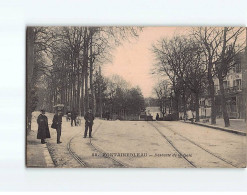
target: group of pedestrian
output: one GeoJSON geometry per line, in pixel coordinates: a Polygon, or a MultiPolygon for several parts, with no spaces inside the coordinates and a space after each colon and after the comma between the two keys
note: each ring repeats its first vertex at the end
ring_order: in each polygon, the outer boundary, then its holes
{"type": "MultiPolygon", "coordinates": [[[[38,130],[37,139],[41,139],[41,143],[43,144],[47,143],[45,141],[46,138],[51,138],[48,123],[48,119],[46,115],[45,114],[45,110],[42,109],[40,114],[37,119],[38,126],[38,130]]],[[[63,143],[60,140],[61,135],[62,119],[62,113],[63,112],[59,111],[54,115],[53,120],[51,127],[55,129],[56,129],[57,133],[57,144],[63,143]]]]}
{"type": "MultiPolygon", "coordinates": [[[[46,143],[45,139],[47,138],[51,138],[48,123],[48,119],[46,115],[45,116],[45,111],[46,110],[42,109],[40,114],[37,119],[38,127],[37,139],[41,139],[41,144],[45,144],[46,143]]],[[[62,111],[57,111],[54,116],[51,127],[52,128],[56,129],[57,135],[57,144],[63,143],[60,140],[62,128],[62,111]]],[[[94,118],[94,116],[91,109],[89,109],[87,113],[86,113],[84,117],[85,121],[85,129],[83,138],[86,138],[87,136],[88,128],[89,130],[89,138],[92,138],[92,129],[94,118]]],[[[72,112],[71,115],[71,126],[73,126],[73,120],[75,125],[76,127],[76,121],[75,121],[77,116],[76,112],[72,112]]]]}

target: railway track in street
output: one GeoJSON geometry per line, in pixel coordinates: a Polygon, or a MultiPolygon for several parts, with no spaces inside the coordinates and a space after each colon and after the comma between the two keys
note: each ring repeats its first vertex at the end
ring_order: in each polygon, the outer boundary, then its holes
{"type": "MultiPolygon", "coordinates": [[[[197,143],[190,139],[184,136],[170,128],[171,127],[165,126],[159,122],[157,123],[162,127],[163,127],[167,129],[173,133],[177,135],[186,140],[195,146],[199,148],[209,154],[220,160],[234,168],[239,168],[239,166],[218,155],[214,153],[203,147],[197,143]]],[[[171,140],[170,140],[159,130],[157,126],[156,126],[151,122],[148,123],[153,126],[159,133],[159,134],[165,138],[168,142],[177,152],[181,154],[181,150],[180,152],[174,145],[171,140]]],[[[194,167],[196,168],[197,166],[186,158],[184,158],[184,159],[194,167]]],[[[183,157],[183,155],[181,156],[183,157]]]]}
{"type": "Polygon", "coordinates": [[[192,167],[197,168],[196,165],[183,155],[181,151],[176,147],[174,145],[170,139],[168,139],[168,137],[163,134],[154,124],[153,126],[153,123],[148,121],[149,124],[156,129],[157,132],[165,139],[178,154],[180,154],[181,157],[192,166],[192,167]]]}
{"type": "MultiPolygon", "coordinates": [[[[120,161],[113,157],[108,155],[103,155],[107,153],[102,149],[97,146],[93,143],[93,139],[91,137],[89,140],[89,145],[96,151],[102,155],[102,158],[106,158],[111,160],[112,161],[113,161],[116,166],[121,168],[125,168],[129,167],[128,165],[120,161]]],[[[82,166],[80,167],[90,168],[90,164],[85,162],[82,158],[73,151],[71,147],[71,143],[75,137],[76,138],[77,136],[81,136],[81,132],[78,134],[77,134],[70,139],[67,145],[67,148],[72,157],[82,166]]],[[[102,124],[102,121],[95,130],[94,129],[93,136],[94,136],[99,129],[102,124]]]]}
{"type": "Polygon", "coordinates": [[[82,160],[71,148],[71,143],[74,138],[80,134],[81,133],[77,134],[70,139],[67,145],[67,148],[72,157],[82,166],[80,167],[88,167],[87,163],[82,160]]]}
{"type": "MultiPolygon", "coordinates": [[[[105,151],[101,149],[97,146],[94,144],[93,143],[92,138],[90,138],[90,145],[97,151],[102,154],[105,158],[109,158],[110,159],[116,163],[120,165],[120,167],[126,168],[129,166],[124,163],[111,156],[104,156],[103,154],[107,153],[105,151]]],[[[99,128],[98,128],[94,131],[93,136],[94,136],[99,128]]],[[[100,127],[102,123],[98,126],[100,127]]]]}
{"type": "Polygon", "coordinates": [[[106,158],[110,159],[119,165],[116,166],[121,165],[118,167],[122,168],[126,168],[129,167],[129,166],[122,162],[111,156],[106,155],[108,156],[103,155],[107,153],[101,149],[97,146],[95,146],[95,143],[94,145],[90,139],[90,145],[97,151],[102,154],[103,157],[106,158]]]}

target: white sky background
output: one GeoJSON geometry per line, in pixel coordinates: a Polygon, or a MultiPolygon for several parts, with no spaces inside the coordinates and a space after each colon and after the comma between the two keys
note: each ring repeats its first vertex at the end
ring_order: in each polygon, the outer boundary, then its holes
{"type": "Polygon", "coordinates": [[[124,41],[123,44],[116,48],[112,53],[113,56],[112,63],[104,64],[102,70],[104,76],[110,76],[113,74],[117,74],[124,78],[127,82],[131,83],[132,87],[139,86],[141,89],[144,97],[154,96],[153,92],[153,88],[158,80],[157,75],[151,75],[151,70],[155,62],[153,53],[151,52],[152,44],[164,37],[168,38],[174,35],[185,31],[187,27],[144,27],[142,32],[139,33],[139,38],[135,40],[136,39],[131,39],[131,41],[124,41]]]}

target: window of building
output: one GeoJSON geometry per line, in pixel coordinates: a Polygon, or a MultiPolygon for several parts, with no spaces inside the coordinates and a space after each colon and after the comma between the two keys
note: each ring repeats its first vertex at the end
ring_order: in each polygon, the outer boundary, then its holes
{"type": "Polygon", "coordinates": [[[223,86],[225,90],[227,87],[227,81],[223,81],[223,86]]]}
{"type": "Polygon", "coordinates": [[[227,81],[227,88],[231,87],[230,86],[230,81],[227,81]]]}
{"type": "Polygon", "coordinates": [[[218,85],[213,86],[215,87],[215,93],[217,94],[219,89],[218,85]]]}
{"type": "Polygon", "coordinates": [[[239,63],[237,64],[236,65],[236,72],[239,73],[241,72],[241,64],[239,63]]]}
{"type": "Polygon", "coordinates": [[[238,90],[241,90],[241,79],[236,79],[236,85],[238,90]]]}

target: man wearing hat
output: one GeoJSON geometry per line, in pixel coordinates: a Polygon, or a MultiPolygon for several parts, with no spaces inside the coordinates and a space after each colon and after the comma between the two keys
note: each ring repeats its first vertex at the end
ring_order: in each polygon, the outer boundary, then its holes
{"type": "Polygon", "coordinates": [[[63,143],[60,141],[61,134],[62,120],[62,113],[63,112],[59,111],[57,112],[56,113],[53,118],[53,123],[56,129],[57,133],[57,144],[63,143]]]}
{"type": "Polygon", "coordinates": [[[94,116],[91,109],[89,109],[87,113],[86,113],[84,117],[85,121],[85,127],[84,138],[88,137],[87,136],[87,132],[89,127],[89,138],[92,138],[91,132],[92,134],[92,128],[93,124],[94,116]]]}
{"type": "Polygon", "coordinates": [[[46,116],[45,115],[45,110],[43,109],[42,108],[41,113],[38,117],[37,119],[38,127],[37,139],[41,139],[41,143],[43,144],[47,143],[45,141],[46,138],[50,138],[50,134],[48,124],[48,120],[46,116]]]}

